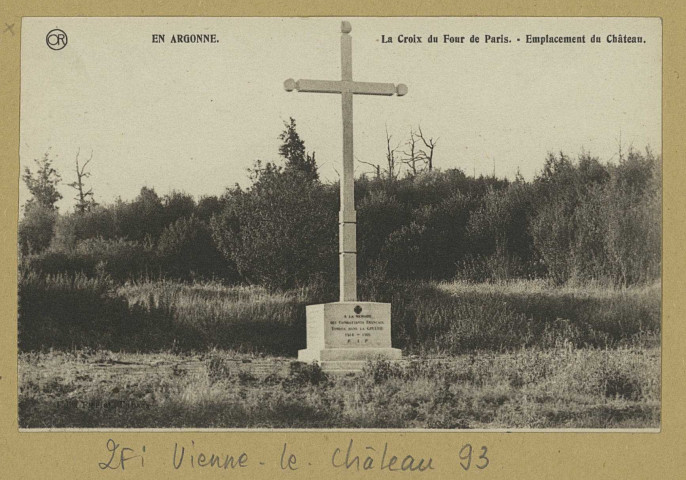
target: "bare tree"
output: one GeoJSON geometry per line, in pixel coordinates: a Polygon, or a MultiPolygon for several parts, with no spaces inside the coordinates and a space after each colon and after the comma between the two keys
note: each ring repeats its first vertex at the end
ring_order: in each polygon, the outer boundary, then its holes
{"type": "Polygon", "coordinates": [[[429,138],[424,135],[420,126],[417,131],[410,129],[410,135],[408,140],[405,144],[406,150],[400,150],[401,142],[393,143],[393,137],[389,132],[386,124],[386,166],[383,170],[381,165],[362,160],[356,158],[358,162],[368,165],[373,168],[374,175],[378,179],[384,177],[391,182],[397,179],[401,172],[402,165],[406,165],[410,172],[410,174],[414,176],[426,169],[431,171],[433,167],[433,160],[434,150],[438,139],[429,138]]]}
{"type": "Polygon", "coordinates": [[[84,179],[89,178],[91,173],[86,171],[86,167],[91,161],[93,157],[93,152],[91,151],[90,157],[81,166],[79,163],[80,147],[76,155],[75,165],[76,181],[67,185],[77,190],[77,196],[73,198],[77,201],[75,208],[77,212],[84,213],[90,210],[97,205],[93,197],[93,192],[92,187],[85,191],[84,179]]]}
{"type": "Polygon", "coordinates": [[[421,163],[425,163],[425,154],[418,147],[418,141],[420,138],[414,130],[410,128],[410,135],[409,139],[406,143],[408,150],[402,152],[404,156],[401,160],[403,164],[407,165],[414,177],[422,170],[421,163]]]}
{"type": "Polygon", "coordinates": [[[426,137],[423,133],[421,126],[418,126],[418,133],[415,134],[422,142],[425,146],[427,150],[421,149],[419,155],[422,159],[426,161],[427,167],[430,172],[433,168],[433,160],[434,150],[437,144],[438,138],[435,139],[426,137]]]}
{"type": "Polygon", "coordinates": [[[400,146],[399,142],[393,149],[391,146],[392,135],[389,135],[387,125],[386,127],[386,132],[387,152],[386,156],[387,162],[387,169],[386,173],[389,181],[393,181],[398,178],[400,168],[397,168],[397,161],[396,154],[400,146]]]}
{"type": "Polygon", "coordinates": [[[356,160],[361,163],[371,166],[373,169],[374,175],[377,180],[381,178],[381,166],[380,164],[376,164],[369,162],[358,159],[360,158],[355,157],[356,160]]]}

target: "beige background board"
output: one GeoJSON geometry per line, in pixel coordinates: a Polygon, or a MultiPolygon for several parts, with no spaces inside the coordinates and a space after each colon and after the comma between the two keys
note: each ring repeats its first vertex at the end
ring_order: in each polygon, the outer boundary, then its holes
{"type": "MultiPolygon", "coordinates": [[[[435,470],[416,475],[431,478],[551,478],[679,478],[686,469],[686,384],[683,373],[686,325],[682,320],[685,305],[683,297],[686,264],[680,240],[684,235],[683,214],[685,210],[683,151],[684,107],[683,67],[686,63],[686,10],[681,2],[628,2],[620,7],[616,2],[573,2],[553,1],[538,5],[532,2],[468,1],[455,5],[444,2],[396,2],[391,6],[354,1],[337,8],[313,2],[238,2],[229,6],[214,1],[198,3],[125,1],[100,5],[59,1],[43,5],[39,2],[10,0],[0,4],[0,99],[4,108],[1,141],[0,200],[2,207],[0,297],[2,328],[0,335],[0,476],[4,478],[97,478],[114,476],[132,478],[273,478],[280,476],[296,478],[376,478],[392,475],[388,472],[353,472],[332,468],[329,461],[335,448],[345,449],[352,438],[361,453],[367,445],[381,451],[387,441],[391,450],[433,459],[435,470]],[[648,16],[663,18],[663,72],[662,151],[664,159],[663,350],[663,380],[662,427],[660,433],[598,432],[581,433],[559,432],[424,432],[278,431],[274,432],[206,431],[177,431],[19,432],[17,428],[16,319],[16,231],[19,196],[19,171],[20,45],[21,17],[29,16],[340,16],[351,20],[356,37],[356,15],[397,16],[519,15],[648,16]],[[192,440],[199,450],[238,454],[245,450],[255,461],[241,471],[174,470],[170,463],[175,441],[189,448],[192,440]],[[107,460],[106,441],[111,438],[134,449],[146,447],[145,468],[136,468],[134,464],[124,472],[102,472],[97,464],[107,460]],[[467,441],[476,447],[487,445],[491,462],[487,470],[463,472],[458,463],[458,451],[467,441]],[[299,457],[300,470],[281,474],[279,461],[284,443],[299,457]]],[[[279,95],[282,81],[290,76],[306,78],[336,78],[321,69],[315,76],[297,70],[273,73],[279,95]]],[[[362,80],[407,83],[413,93],[412,80],[384,70],[377,78],[358,78],[362,80]]],[[[337,68],[337,57],[331,58],[331,69],[337,68]]],[[[49,90],[49,75],[43,80],[49,90]]]]}

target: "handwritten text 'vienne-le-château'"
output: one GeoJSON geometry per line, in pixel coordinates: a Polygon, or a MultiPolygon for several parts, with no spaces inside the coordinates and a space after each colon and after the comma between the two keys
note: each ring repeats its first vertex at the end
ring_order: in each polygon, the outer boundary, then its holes
{"type": "MultiPolygon", "coordinates": [[[[332,450],[324,462],[329,468],[352,471],[425,472],[435,470],[436,466],[433,457],[398,451],[385,442],[381,445],[362,443],[350,439],[332,450]]],[[[263,467],[270,463],[268,459],[256,458],[245,451],[226,453],[204,448],[191,440],[190,442],[175,442],[173,448],[169,450],[169,466],[174,470],[232,470],[263,467]]],[[[150,453],[145,446],[126,446],[110,438],[106,444],[107,452],[104,459],[97,464],[100,470],[124,470],[146,467],[145,457],[150,453]]],[[[456,451],[454,467],[460,466],[465,471],[472,469],[483,470],[490,464],[487,446],[474,447],[466,442],[456,451]]],[[[277,460],[281,470],[293,471],[310,468],[314,464],[303,459],[301,454],[284,442],[277,460]]]]}

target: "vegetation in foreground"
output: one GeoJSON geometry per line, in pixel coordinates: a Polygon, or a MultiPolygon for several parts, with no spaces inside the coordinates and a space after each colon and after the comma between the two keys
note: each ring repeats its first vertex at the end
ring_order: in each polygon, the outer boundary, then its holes
{"type": "MultiPolygon", "coordinates": [[[[204,351],[214,348],[273,355],[297,355],[297,350],[305,347],[305,305],[334,300],[326,293],[309,288],[275,293],[260,287],[231,287],[215,283],[185,284],[167,281],[132,283],[118,286],[107,279],[64,275],[46,276],[30,273],[20,277],[19,322],[19,344],[21,352],[87,348],[129,352],[204,351]]],[[[410,282],[364,283],[361,297],[369,300],[392,302],[393,345],[411,354],[462,354],[482,351],[501,352],[527,347],[548,348],[566,342],[576,347],[609,348],[624,346],[659,347],[660,329],[660,283],[625,288],[553,286],[540,281],[520,281],[496,284],[410,282]]]]}
{"type": "Polygon", "coordinates": [[[20,362],[19,422],[22,427],[165,427],[364,428],[624,428],[659,427],[660,416],[660,284],[623,288],[554,286],[538,281],[491,284],[408,282],[388,289],[365,286],[367,296],[393,302],[393,342],[404,350],[405,360],[397,365],[384,362],[370,363],[362,374],[350,377],[325,375],[316,367],[292,362],[297,348],[304,348],[304,305],[318,301],[321,292],[304,289],[273,294],[260,287],[229,287],[213,283],[191,285],[165,281],[113,285],[104,278],[24,276],[20,309],[20,362]]]}
{"type": "Polygon", "coordinates": [[[526,348],[512,353],[486,353],[435,358],[409,358],[399,365],[383,361],[369,362],[361,374],[346,376],[326,375],[315,365],[304,365],[284,359],[214,351],[199,355],[157,354],[117,354],[103,350],[20,354],[20,427],[135,427],[356,428],[624,428],[658,427],[660,419],[660,349],[576,349],[568,343],[551,349],[526,348]]]}

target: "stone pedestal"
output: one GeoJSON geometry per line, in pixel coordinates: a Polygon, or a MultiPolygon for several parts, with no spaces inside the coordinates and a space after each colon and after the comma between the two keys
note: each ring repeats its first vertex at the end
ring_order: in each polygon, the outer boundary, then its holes
{"type": "Polygon", "coordinates": [[[314,361],[318,362],[324,371],[347,373],[361,370],[366,360],[381,357],[388,359],[401,359],[401,350],[391,347],[391,305],[387,303],[365,302],[337,302],[306,306],[307,348],[299,351],[298,360],[309,363],[314,361]]]}

